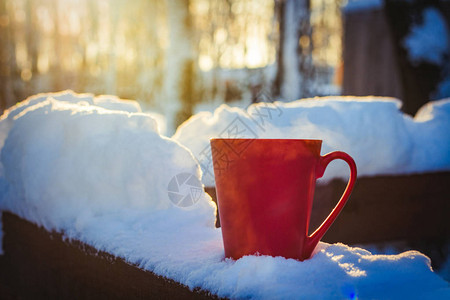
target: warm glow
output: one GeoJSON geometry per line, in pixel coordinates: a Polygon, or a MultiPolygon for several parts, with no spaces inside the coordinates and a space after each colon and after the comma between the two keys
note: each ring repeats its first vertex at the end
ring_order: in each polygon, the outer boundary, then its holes
{"type": "Polygon", "coordinates": [[[311,0],[311,26],[313,27],[312,36],[314,46],[313,53],[313,57],[316,63],[321,65],[338,66],[341,59],[341,50],[342,26],[341,15],[340,13],[342,0],[311,0]]]}
{"type": "MultiPolygon", "coordinates": [[[[99,94],[109,93],[154,104],[166,96],[170,80],[179,84],[179,79],[167,73],[175,68],[184,69],[172,59],[187,53],[193,53],[190,59],[194,59],[195,79],[203,90],[202,97],[209,99],[228,96],[232,98],[250,97],[245,89],[249,87],[248,82],[238,87],[217,75],[217,71],[225,69],[242,74],[256,71],[262,74],[263,70],[248,70],[267,67],[276,63],[277,51],[280,35],[274,0],[198,0],[180,1],[136,0],[132,1],[114,0],[4,0],[6,13],[0,16],[0,28],[8,28],[7,47],[10,51],[12,66],[6,64],[2,67],[24,86],[27,85],[27,93],[31,91],[71,89],[99,94]],[[177,38],[187,36],[189,41],[179,41],[173,38],[174,33],[184,31],[177,38]],[[184,23],[178,15],[182,11],[188,20],[184,23]],[[204,75],[209,71],[214,71],[214,76],[204,75]]],[[[311,0],[312,41],[309,36],[302,36],[298,42],[304,49],[313,44],[313,59],[315,65],[333,67],[339,64],[341,43],[340,14],[335,12],[341,2],[332,0],[311,0]]]]}
{"type": "Polygon", "coordinates": [[[270,0],[259,1],[255,0],[235,0],[230,2],[232,6],[228,7],[219,1],[199,0],[192,0],[190,9],[193,16],[195,25],[199,30],[201,34],[199,46],[200,55],[199,58],[199,65],[202,70],[207,71],[217,67],[222,68],[257,68],[267,66],[275,61],[275,44],[269,39],[275,29],[273,26],[274,8],[274,3],[270,0]],[[210,15],[214,15],[213,19],[210,15]]]}
{"type": "MultiPolygon", "coordinates": [[[[154,43],[152,47],[165,46],[167,37],[160,34],[168,32],[165,16],[161,15],[154,18],[157,22],[136,22],[147,18],[142,12],[149,7],[141,7],[143,2],[137,2],[134,9],[120,2],[126,10],[112,7],[110,1],[102,0],[92,2],[88,0],[65,0],[56,2],[56,7],[39,2],[31,4],[36,12],[36,19],[39,38],[39,69],[45,72],[49,69],[48,57],[57,57],[63,61],[59,63],[62,68],[79,68],[82,63],[79,54],[61,55],[52,52],[59,51],[70,52],[74,42],[85,49],[86,63],[103,65],[102,61],[107,57],[115,59],[119,67],[137,62],[139,52],[129,48],[133,46],[139,41],[129,40],[145,36],[138,34],[147,26],[155,26],[154,38],[160,42],[154,43]]],[[[275,44],[269,39],[274,31],[274,4],[272,0],[233,0],[230,7],[223,6],[225,2],[204,0],[191,0],[190,10],[195,28],[200,31],[198,64],[201,69],[206,71],[216,67],[227,68],[255,68],[265,66],[275,61],[275,44]]],[[[326,10],[314,8],[329,5],[338,5],[333,0],[311,0],[311,20],[314,26],[325,19],[330,28],[340,28],[340,18],[329,9],[326,16],[322,15],[326,10]]],[[[326,47],[317,47],[314,51],[316,59],[336,65],[340,57],[340,34],[327,38],[326,47]]],[[[25,0],[16,0],[10,3],[14,11],[13,24],[23,26],[27,18],[25,0]]],[[[16,55],[20,65],[26,67],[26,49],[18,43],[16,55]]],[[[322,30],[313,30],[314,44],[323,43],[325,37],[322,30]]],[[[18,33],[18,40],[24,40],[24,36],[18,33]]],[[[307,40],[299,40],[303,45],[310,42],[307,40]]],[[[2,23],[9,22],[6,18],[2,23]]],[[[151,4],[156,7],[161,5],[151,4]]]]}

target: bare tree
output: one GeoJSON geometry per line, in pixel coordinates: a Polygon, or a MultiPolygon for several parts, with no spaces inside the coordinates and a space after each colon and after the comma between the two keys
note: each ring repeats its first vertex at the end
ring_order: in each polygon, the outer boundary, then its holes
{"type": "Polygon", "coordinates": [[[11,96],[11,85],[10,83],[11,77],[10,58],[11,60],[10,50],[10,46],[11,38],[9,33],[10,23],[10,19],[8,15],[6,1],[8,0],[0,0],[0,45],[2,45],[0,48],[0,108],[1,110],[5,109],[8,105],[9,100],[11,96]]]}
{"type": "Polygon", "coordinates": [[[176,126],[178,125],[192,114],[195,98],[194,85],[195,87],[196,61],[196,52],[194,49],[194,36],[191,16],[189,12],[189,1],[183,0],[166,0],[168,12],[167,14],[169,29],[169,47],[166,56],[166,62],[164,88],[166,100],[171,102],[166,108],[172,111],[166,112],[166,116],[176,115],[175,120],[167,120],[176,126]]]}
{"type": "Polygon", "coordinates": [[[312,45],[310,19],[310,7],[309,0],[287,0],[283,1],[276,1],[275,9],[279,24],[279,42],[277,56],[277,74],[274,85],[274,90],[276,94],[287,100],[294,100],[303,97],[310,96],[312,93],[311,89],[314,72],[312,57],[312,45]]]}

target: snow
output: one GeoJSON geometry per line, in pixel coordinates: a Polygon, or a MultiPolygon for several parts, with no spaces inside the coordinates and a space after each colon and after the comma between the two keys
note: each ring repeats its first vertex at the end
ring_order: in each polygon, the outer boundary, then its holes
{"type": "Polygon", "coordinates": [[[289,24],[284,26],[283,39],[283,44],[282,69],[283,82],[281,88],[281,93],[285,99],[292,100],[298,98],[301,94],[302,75],[299,68],[300,62],[297,46],[296,46],[299,42],[299,33],[302,29],[299,24],[302,24],[302,20],[309,18],[309,14],[305,13],[304,10],[305,1],[296,1],[293,0],[285,2],[284,12],[285,24],[289,24]]]}
{"type": "Polygon", "coordinates": [[[359,12],[369,10],[377,9],[381,9],[384,5],[382,0],[348,0],[346,4],[343,5],[343,11],[347,13],[359,12]]]}
{"type": "MultiPolygon", "coordinates": [[[[105,108],[106,109],[123,111],[136,113],[141,112],[141,110],[140,106],[136,101],[132,100],[119,99],[119,98],[115,96],[105,95],[100,95],[102,96],[94,97],[92,101],[93,105],[105,108]]],[[[69,94],[72,92],[68,91],[67,93],[69,94]]]]}
{"type": "MultiPolygon", "coordinates": [[[[91,216],[120,211],[126,208],[152,211],[173,208],[168,193],[168,182],[180,172],[200,176],[200,171],[190,152],[175,142],[158,134],[156,123],[148,114],[107,110],[84,101],[74,104],[78,98],[68,95],[70,101],[59,101],[54,97],[41,98],[40,103],[35,99],[13,109],[5,115],[0,123],[9,123],[9,130],[1,154],[3,172],[0,186],[4,187],[1,204],[14,211],[21,211],[20,215],[49,229],[67,224],[82,226],[83,220],[91,216]]],[[[214,217],[209,215],[214,211],[207,196],[203,194],[196,208],[202,208],[197,212],[206,213],[205,220],[214,223],[214,217]]]]}
{"type": "MultiPolygon", "coordinates": [[[[179,127],[173,138],[190,149],[196,157],[203,169],[202,182],[207,186],[215,186],[209,147],[209,139],[215,137],[276,138],[323,139],[322,154],[336,150],[345,151],[355,159],[359,176],[370,176],[384,174],[404,174],[433,171],[450,170],[450,136],[447,131],[450,126],[450,98],[425,104],[414,118],[400,112],[401,101],[392,98],[372,97],[324,97],[322,98],[304,99],[288,103],[278,102],[253,104],[248,109],[232,108],[222,104],[214,113],[204,112],[196,114],[179,127]]],[[[348,167],[345,163],[338,161],[330,164],[325,174],[324,181],[337,177],[348,178],[348,167]]]]}
{"type": "Polygon", "coordinates": [[[407,49],[409,61],[418,64],[423,61],[433,64],[440,65],[444,63],[446,56],[450,55],[449,46],[449,32],[444,18],[438,9],[431,7],[423,10],[423,20],[421,24],[418,24],[411,27],[409,35],[407,35],[403,41],[403,45],[407,49]]]}
{"type": "Polygon", "coordinates": [[[162,135],[163,135],[167,136],[168,132],[168,126],[166,117],[162,114],[157,112],[146,110],[144,112],[156,121],[158,128],[158,132],[162,135]]]}
{"type": "MultiPolygon", "coordinates": [[[[247,256],[236,261],[225,259],[220,229],[214,227],[214,207],[208,195],[201,191],[190,206],[177,206],[170,197],[171,181],[183,174],[191,174],[190,180],[200,180],[200,168],[191,153],[177,141],[159,135],[155,121],[146,113],[104,109],[86,97],[66,92],[63,97],[58,94],[40,95],[12,108],[0,119],[0,131],[4,137],[1,150],[0,209],[14,213],[47,229],[62,232],[67,239],[75,239],[122,258],[129,263],[184,284],[191,288],[201,288],[221,297],[240,298],[274,298],[337,299],[348,298],[393,299],[406,298],[411,299],[448,298],[450,294],[449,284],[432,271],[429,259],[419,252],[411,251],[395,255],[374,255],[360,248],[352,248],[342,244],[319,244],[312,258],[303,262],[279,257],[247,256]]],[[[292,109],[286,104],[284,113],[287,118],[276,122],[288,127],[299,123],[298,119],[288,117],[306,104],[311,107],[303,114],[304,120],[310,119],[309,129],[332,117],[338,127],[351,128],[353,133],[366,127],[354,128],[372,120],[358,115],[364,107],[378,114],[386,114],[377,125],[388,125],[400,132],[404,126],[399,120],[390,119],[400,114],[396,109],[399,103],[390,101],[363,102],[351,100],[322,101],[321,105],[305,102],[291,103],[292,109]],[[355,124],[347,124],[338,111],[347,108],[355,124]]],[[[416,122],[427,124],[429,134],[439,133],[439,121],[449,109],[446,101],[423,108],[416,122]]],[[[242,109],[228,110],[223,106],[221,115],[247,117],[242,109]]],[[[220,128],[218,112],[216,119],[206,119],[214,127],[220,128]]],[[[395,133],[387,138],[386,143],[401,134],[395,133]]],[[[382,136],[377,130],[365,133],[382,136]]],[[[386,155],[395,151],[388,148],[386,155]]]]}

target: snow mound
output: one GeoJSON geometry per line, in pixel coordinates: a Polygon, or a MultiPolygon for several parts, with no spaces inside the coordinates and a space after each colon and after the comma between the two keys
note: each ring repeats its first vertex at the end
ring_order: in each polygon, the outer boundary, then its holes
{"type": "Polygon", "coordinates": [[[109,95],[104,95],[96,97],[94,95],[86,93],[84,94],[77,94],[70,90],[52,93],[43,93],[31,96],[25,100],[18,103],[5,111],[0,118],[0,149],[2,147],[14,120],[15,116],[19,114],[26,109],[43,101],[50,97],[54,98],[56,100],[68,103],[83,105],[88,105],[101,107],[114,110],[129,112],[141,112],[141,109],[139,105],[136,101],[119,99],[118,97],[109,95]]]}
{"type": "Polygon", "coordinates": [[[378,10],[383,8],[384,7],[383,2],[382,0],[349,0],[345,2],[342,8],[344,13],[358,13],[363,11],[378,10]]]}
{"type": "MultiPolygon", "coordinates": [[[[150,213],[162,210],[182,210],[189,214],[194,214],[210,225],[214,225],[214,209],[209,197],[203,191],[199,181],[200,171],[191,153],[179,144],[158,134],[156,122],[148,115],[119,110],[108,110],[95,105],[89,105],[92,99],[74,95],[70,93],[62,95],[70,100],[60,101],[52,97],[33,98],[26,103],[10,110],[2,118],[0,127],[8,130],[1,153],[2,173],[0,184],[2,190],[0,208],[12,211],[27,219],[51,229],[63,230],[82,223],[93,216],[118,212],[126,209],[143,211],[150,213]],[[198,181],[194,200],[189,207],[181,208],[168,191],[168,183],[179,174],[192,174],[191,180],[198,181]]],[[[137,106],[114,99],[101,98],[92,102],[135,110],[137,106]]]]}
{"type": "MultiPolygon", "coordinates": [[[[401,174],[430,171],[450,170],[450,136],[447,132],[450,120],[450,99],[430,102],[419,111],[414,119],[400,111],[401,101],[392,98],[374,97],[322,97],[324,98],[304,99],[286,103],[281,102],[252,104],[248,109],[231,108],[226,105],[219,106],[214,113],[204,112],[196,114],[179,127],[173,138],[189,148],[199,161],[203,171],[203,183],[207,186],[214,186],[214,180],[211,155],[209,148],[209,139],[214,137],[231,138],[272,138],[323,139],[322,154],[336,150],[345,151],[353,157],[358,167],[358,176],[368,176],[386,174],[401,174]]],[[[348,174],[348,167],[345,163],[339,161],[331,163],[325,174],[324,180],[339,177],[346,178],[348,174]]]]}

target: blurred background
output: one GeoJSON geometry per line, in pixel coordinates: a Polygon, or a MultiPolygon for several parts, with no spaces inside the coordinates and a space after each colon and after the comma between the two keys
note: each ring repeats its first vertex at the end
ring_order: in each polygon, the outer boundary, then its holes
{"type": "Polygon", "coordinates": [[[450,53],[449,39],[450,1],[357,0],[348,2],[343,0],[132,0],[0,0],[0,111],[36,93],[71,89],[78,93],[110,94],[125,98],[138,100],[144,109],[162,113],[167,120],[169,132],[199,109],[211,109],[224,102],[244,107],[254,102],[275,100],[291,101],[299,98],[330,95],[372,95],[397,97],[404,101],[403,110],[412,115],[427,101],[450,96],[450,53]]]}

